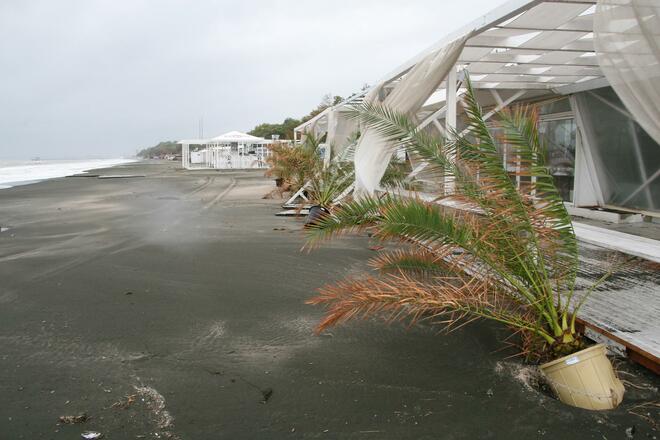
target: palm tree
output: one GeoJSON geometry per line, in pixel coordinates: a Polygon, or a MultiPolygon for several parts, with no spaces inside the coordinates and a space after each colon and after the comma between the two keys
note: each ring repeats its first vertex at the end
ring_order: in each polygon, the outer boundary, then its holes
{"type": "Polygon", "coordinates": [[[318,327],[318,331],[352,318],[383,314],[389,319],[431,319],[451,327],[481,318],[502,322],[521,335],[525,352],[557,357],[582,349],[582,341],[576,329],[576,314],[587,295],[574,299],[578,257],[577,244],[570,217],[545,163],[545,149],[537,129],[537,115],[532,107],[521,107],[500,112],[498,122],[504,133],[502,141],[508,144],[517,167],[513,177],[506,168],[468,79],[465,98],[467,127],[464,133],[453,132],[449,141],[418,130],[410,118],[378,104],[365,103],[354,109],[354,115],[367,126],[428,163],[428,168],[435,178],[446,183],[444,193],[430,200],[414,195],[393,194],[350,201],[323,218],[308,230],[306,247],[313,247],[325,240],[343,233],[370,230],[380,240],[397,240],[406,244],[402,248],[381,254],[369,262],[380,274],[348,279],[324,287],[308,303],[327,305],[327,314],[318,327]],[[515,182],[517,175],[532,178],[523,191],[515,182]]]}
{"type": "Polygon", "coordinates": [[[306,184],[322,165],[322,161],[319,156],[318,149],[320,142],[313,134],[308,134],[301,146],[290,146],[283,143],[277,143],[270,147],[271,153],[266,159],[269,167],[265,174],[267,176],[273,176],[283,180],[283,191],[296,191],[306,184]]]}

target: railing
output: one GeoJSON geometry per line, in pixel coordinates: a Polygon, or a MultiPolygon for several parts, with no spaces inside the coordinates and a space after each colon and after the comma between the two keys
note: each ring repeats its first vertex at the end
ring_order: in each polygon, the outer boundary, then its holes
{"type": "Polygon", "coordinates": [[[241,169],[264,168],[268,167],[264,156],[258,155],[240,155],[235,153],[229,154],[215,153],[211,159],[211,167],[217,169],[241,169]]]}

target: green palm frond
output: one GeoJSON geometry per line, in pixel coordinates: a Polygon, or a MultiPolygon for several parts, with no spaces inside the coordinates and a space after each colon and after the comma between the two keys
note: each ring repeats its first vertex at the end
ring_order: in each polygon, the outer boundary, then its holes
{"type": "Polygon", "coordinates": [[[518,154],[531,165],[528,171],[534,180],[530,189],[533,194],[532,198],[531,213],[535,220],[534,225],[536,230],[546,235],[550,232],[550,239],[558,243],[558,246],[543,251],[546,256],[552,250],[552,257],[556,258],[552,265],[558,264],[574,276],[566,276],[571,283],[566,287],[571,291],[578,262],[577,255],[577,242],[570,217],[563,200],[545,163],[546,151],[537,129],[538,119],[535,110],[522,106],[512,110],[506,110],[500,113],[501,125],[504,129],[505,135],[504,142],[514,147],[514,154],[518,154]]]}
{"type": "MultiPolygon", "coordinates": [[[[452,272],[457,272],[461,273],[460,270],[452,270],[451,265],[446,262],[436,251],[432,252],[425,249],[414,248],[412,249],[399,249],[382,253],[369,261],[369,265],[375,269],[383,273],[392,272],[403,272],[422,276],[441,275],[446,275],[452,272]]],[[[447,254],[451,252],[451,248],[448,248],[447,254]]]]}
{"type": "Polygon", "coordinates": [[[352,200],[342,204],[341,208],[328,215],[324,216],[306,230],[307,239],[304,248],[310,249],[316,247],[322,242],[343,234],[360,231],[364,230],[378,221],[381,217],[380,210],[380,200],[372,197],[367,197],[357,200],[352,200]]]}
{"type": "Polygon", "coordinates": [[[310,178],[307,188],[307,195],[309,200],[313,203],[328,209],[332,208],[335,199],[351,184],[354,179],[354,168],[351,162],[332,161],[327,167],[323,167],[320,163],[314,173],[310,178]]]}

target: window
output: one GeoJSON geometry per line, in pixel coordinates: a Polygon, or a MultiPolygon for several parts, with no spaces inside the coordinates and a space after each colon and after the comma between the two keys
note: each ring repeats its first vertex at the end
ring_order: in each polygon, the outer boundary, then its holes
{"type": "Polygon", "coordinates": [[[575,159],[576,135],[576,124],[574,118],[570,117],[564,117],[556,119],[547,119],[542,116],[539,125],[539,133],[545,143],[546,151],[546,164],[550,173],[553,177],[560,194],[564,201],[572,202],[573,198],[575,159]]]}
{"type": "Polygon", "coordinates": [[[660,211],[660,146],[634,120],[611,87],[597,89],[575,94],[590,151],[594,159],[598,181],[606,204],[638,210],[660,211]]]}
{"type": "MultiPolygon", "coordinates": [[[[539,105],[540,120],[538,129],[546,148],[546,164],[564,201],[573,202],[576,137],[576,123],[570,111],[570,104],[567,98],[563,98],[539,105]]],[[[516,181],[519,188],[524,190],[531,180],[530,176],[515,176],[516,168],[516,157],[512,155],[511,148],[503,142],[503,130],[493,125],[490,130],[498,144],[498,149],[503,158],[504,164],[512,180],[516,181]]]]}

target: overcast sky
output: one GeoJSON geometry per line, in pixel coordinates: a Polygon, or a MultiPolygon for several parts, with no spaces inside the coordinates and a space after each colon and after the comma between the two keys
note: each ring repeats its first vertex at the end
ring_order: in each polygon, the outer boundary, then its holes
{"type": "Polygon", "coordinates": [[[493,0],[340,0],[324,1],[282,0],[199,1],[173,0],[57,0],[0,0],[0,159],[115,157],[134,154],[137,149],[165,140],[197,137],[199,117],[203,115],[206,137],[232,130],[247,131],[260,122],[278,122],[289,116],[297,118],[309,112],[327,92],[346,96],[360,89],[362,84],[374,81],[450,32],[494,8],[493,0]]]}

